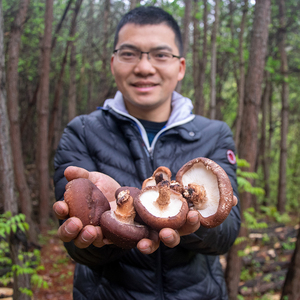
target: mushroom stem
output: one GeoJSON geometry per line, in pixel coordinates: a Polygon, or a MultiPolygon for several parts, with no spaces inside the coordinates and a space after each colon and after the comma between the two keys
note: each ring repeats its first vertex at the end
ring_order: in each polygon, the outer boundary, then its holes
{"type": "Polygon", "coordinates": [[[187,200],[188,201],[193,203],[195,209],[199,210],[200,209],[204,209],[207,202],[207,198],[206,191],[204,187],[204,186],[196,184],[197,183],[189,183],[183,194],[183,195],[187,200]]]}
{"type": "Polygon", "coordinates": [[[156,198],[156,202],[160,208],[163,208],[167,206],[170,202],[170,183],[167,181],[163,181],[158,184],[159,191],[159,195],[157,199],[156,198]]]}
{"type": "Polygon", "coordinates": [[[131,195],[130,197],[130,191],[128,190],[124,190],[119,193],[117,197],[117,207],[115,211],[114,212],[117,219],[125,223],[134,223],[134,219],[136,214],[135,208],[134,210],[133,199],[131,195]]]}

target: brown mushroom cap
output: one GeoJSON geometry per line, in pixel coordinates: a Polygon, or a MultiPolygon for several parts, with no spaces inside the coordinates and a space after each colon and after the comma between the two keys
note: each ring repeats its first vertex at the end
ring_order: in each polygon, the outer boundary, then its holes
{"type": "Polygon", "coordinates": [[[90,225],[98,226],[100,223],[100,217],[104,211],[110,210],[110,206],[108,201],[104,195],[90,180],[83,178],[79,178],[68,182],[65,188],[64,199],[69,207],[69,217],[77,217],[83,222],[83,226],[90,225]]]}
{"type": "Polygon", "coordinates": [[[236,198],[233,194],[231,183],[225,171],[215,162],[207,158],[199,157],[188,162],[177,172],[176,179],[185,189],[184,196],[189,201],[193,202],[194,209],[197,209],[201,215],[201,224],[205,227],[216,227],[224,221],[230,212],[232,206],[236,204],[236,198]]]}
{"type": "Polygon", "coordinates": [[[142,187],[142,189],[148,186],[154,186],[160,182],[164,180],[171,181],[171,178],[172,174],[169,168],[168,168],[164,166],[160,166],[154,171],[152,176],[144,180],[142,187]]]}
{"type": "Polygon", "coordinates": [[[100,222],[102,231],[105,237],[112,241],[115,245],[121,248],[125,249],[129,249],[135,247],[140,240],[149,236],[149,231],[147,227],[136,222],[134,220],[136,213],[133,204],[133,199],[131,195],[137,192],[134,188],[126,188],[122,187],[116,191],[117,207],[116,211],[109,211],[102,214],[100,222]]]}
{"type": "Polygon", "coordinates": [[[186,217],[188,212],[188,206],[186,201],[181,194],[169,188],[169,182],[165,188],[164,184],[166,181],[154,186],[147,187],[141,190],[140,194],[134,200],[134,205],[138,214],[143,220],[147,224],[154,229],[158,231],[164,228],[168,228],[177,229],[181,227],[186,221],[186,217]]]}

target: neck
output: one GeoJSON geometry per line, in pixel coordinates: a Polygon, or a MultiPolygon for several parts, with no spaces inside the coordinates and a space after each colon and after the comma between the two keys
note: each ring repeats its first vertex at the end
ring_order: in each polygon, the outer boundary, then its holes
{"type": "Polygon", "coordinates": [[[129,114],[138,119],[140,119],[153,122],[165,122],[169,119],[171,112],[171,106],[170,104],[166,105],[164,105],[164,107],[160,106],[157,108],[142,108],[133,106],[127,103],[126,102],[126,107],[128,111],[129,114]]]}

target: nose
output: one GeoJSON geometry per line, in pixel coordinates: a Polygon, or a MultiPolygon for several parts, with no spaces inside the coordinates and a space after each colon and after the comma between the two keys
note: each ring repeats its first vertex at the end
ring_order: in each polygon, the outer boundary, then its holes
{"type": "Polygon", "coordinates": [[[152,65],[149,59],[149,54],[142,51],[140,59],[136,65],[134,69],[134,72],[143,76],[146,76],[154,74],[156,71],[156,70],[152,65]]]}

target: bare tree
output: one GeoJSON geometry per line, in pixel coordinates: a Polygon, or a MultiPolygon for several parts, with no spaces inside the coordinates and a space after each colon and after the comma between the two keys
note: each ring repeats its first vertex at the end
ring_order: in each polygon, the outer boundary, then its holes
{"type": "Polygon", "coordinates": [[[48,114],[49,106],[49,80],[50,66],[51,44],[52,31],[53,11],[53,0],[46,0],[45,19],[45,28],[42,46],[41,61],[42,59],[41,68],[40,84],[39,87],[37,108],[38,114],[38,128],[37,139],[38,143],[37,148],[37,169],[39,184],[39,196],[40,200],[39,207],[39,215],[41,228],[45,227],[47,223],[50,211],[49,202],[49,178],[48,155],[48,124],[49,112],[48,114]]]}
{"type": "Polygon", "coordinates": [[[277,210],[281,213],[285,212],[286,195],[286,175],[287,153],[287,143],[288,127],[289,99],[288,74],[288,67],[287,56],[285,48],[286,34],[285,0],[278,0],[279,12],[279,19],[280,25],[278,37],[279,37],[279,47],[281,62],[281,71],[282,79],[281,88],[282,86],[281,97],[282,106],[281,113],[281,132],[280,155],[279,179],[278,186],[277,210]]]}
{"type": "Polygon", "coordinates": [[[215,6],[214,8],[215,12],[214,17],[215,19],[213,25],[211,39],[211,81],[210,102],[210,118],[215,120],[216,116],[216,81],[217,61],[217,41],[216,43],[219,21],[219,0],[215,0],[215,6]]]}
{"type": "MultiPolygon", "coordinates": [[[[71,40],[70,45],[70,82],[68,100],[68,120],[71,121],[76,115],[76,67],[77,63],[76,58],[76,47],[73,39],[74,39],[76,31],[76,22],[82,2],[82,0],[77,0],[76,5],[73,16],[70,33],[71,40]]],[[[59,124],[62,122],[58,122],[59,124]]]]}
{"type": "MultiPolygon", "coordinates": [[[[7,97],[5,87],[5,67],[4,44],[3,35],[4,37],[3,25],[2,0],[0,0],[0,169],[1,193],[4,200],[4,211],[10,211],[13,216],[18,214],[18,209],[17,200],[14,191],[15,183],[13,165],[13,158],[9,130],[9,120],[7,108],[7,97]]],[[[14,292],[13,297],[14,300],[30,300],[31,297],[21,292],[20,288],[30,288],[30,276],[27,274],[17,274],[16,269],[13,273],[13,288],[14,292]]],[[[11,231],[9,235],[9,245],[11,258],[14,265],[22,265],[19,255],[24,248],[24,244],[18,237],[18,236],[11,231]]],[[[24,235],[25,244],[26,246],[26,238],[24,235]]],[[[24,234],[20,232],[19,236],[24,234]]]]}
{"type": "Polygon", "coordinates": [[[270,99],[272,95],[272,85],[269,72],[265,71],[265,86],[263,95],[262,100],[262,109],[261,132],[261,141],[260,145],[261,161],[264,177],[264,186],[265,194],[264,198],[265,203],[263,204],[267,205],[268,200],[270,196],[269,177],[270,154],[270,148],[268,144],[267,133],[267,129],[266,131],[267,125],[268,115],[269,111],[270,99]]]}
{"type": "Polygon", "coordinates": [[[15,181],[19,196],[22,213],[26,215],[26,220],[29,225],[29,239],[33,242],[37,242],[37,234],[35,230],[35,225],[32,218],[32,205],[29,187],[26,180],[24,162],[23,158],[21,136],[19,118],[19,109],[18,98],[19,94],[18,83],[19,78],[18,73],[18,67],[20,47],[21,36],[23,28],[23,24],[25,20],[29,3],[29,0],[20,0],[19,9],[12,25],[8,47],[7,70],[7,90],[8,110],[10,122],[10,129],[11,143],[14,166],[15,181]]]}
{"type": "MultiPolygon", "coordinates": [[[[239,150],[240,157],[250,163],[249,171],[252,172],[255,170],[255,166],[257,154],[257,146],[258,142],[257,138],[258,130],[258,114],[260,109],[261,103],[262,86],[265,61],[267,51],[268,31],[268,27],[270,20],[270,0],[256,1],[250,48],[249,66],[247,74],[244,102],[244,108],[241,135],[241,140],[239,150]]],[[[232,247],[228,254],[228,261],[225,273],[229,299],[233,300],[237,299],[238,286],[242,263],[241,257],[238,256],[238,251],[243,250],[245,246],[245,241],[232,247]]],[[[242,218],[244,222],[243,212],[247,210],[251,205],[251,194],[243,191],[240,195],[242,218]]],[[[247,237],[247,228],[242,225],[239,236],[243,237],[247,237]]]]}
{"type": "Polygon", "coordinates": [[[242,118],[244,101],[245,79],[245,68],[244,53],[243,49],[244,35],[246,20],[247,13],[248,9],[248,0],[245,0],[244,3],[242,18],[240,27],[239,40],[239,78],[236,78],[238,87],[238,107],[236,123],[235,136],[235,143],[238,150],[239,147],[240,135],[242,122],[242,118]]]}
{"type": "MultiPolygon", "coordinates": [[[[190,0],[186,0],[184,1],[185,5],[185,12],[183,22],[183,32],[182,36],[183,42],[183,51],[182,56],[185,57],[187,53],[189,44],[189,27],[191,19],[191,7],[192,1],[190,0]]],[[[182,84],[182,81],[178,82],[176,90],[176,91],[180,93],[182,84]]]]}
{"type": "Polygon", "coordinates": [[[200,57],[200,47],[199,43],[200,39],[199,22],[196,17],[199,11],[199,4],[198,0],[194,0],[194,7],[193,18],[194,30],[193,37],[194,35],[193,54],[193,76],[195,95],[194,93],[195,101],[195,114],[201,115],[205,115],[204,109],[205,111],[205,102],[203,89],[205,78],[205,74],[207,59],[207,36],[208,26],[207,17],[208,13],[207,8],[207,0],[203,0],[203,36],[202,53],[202,57],[200,57]]]}

